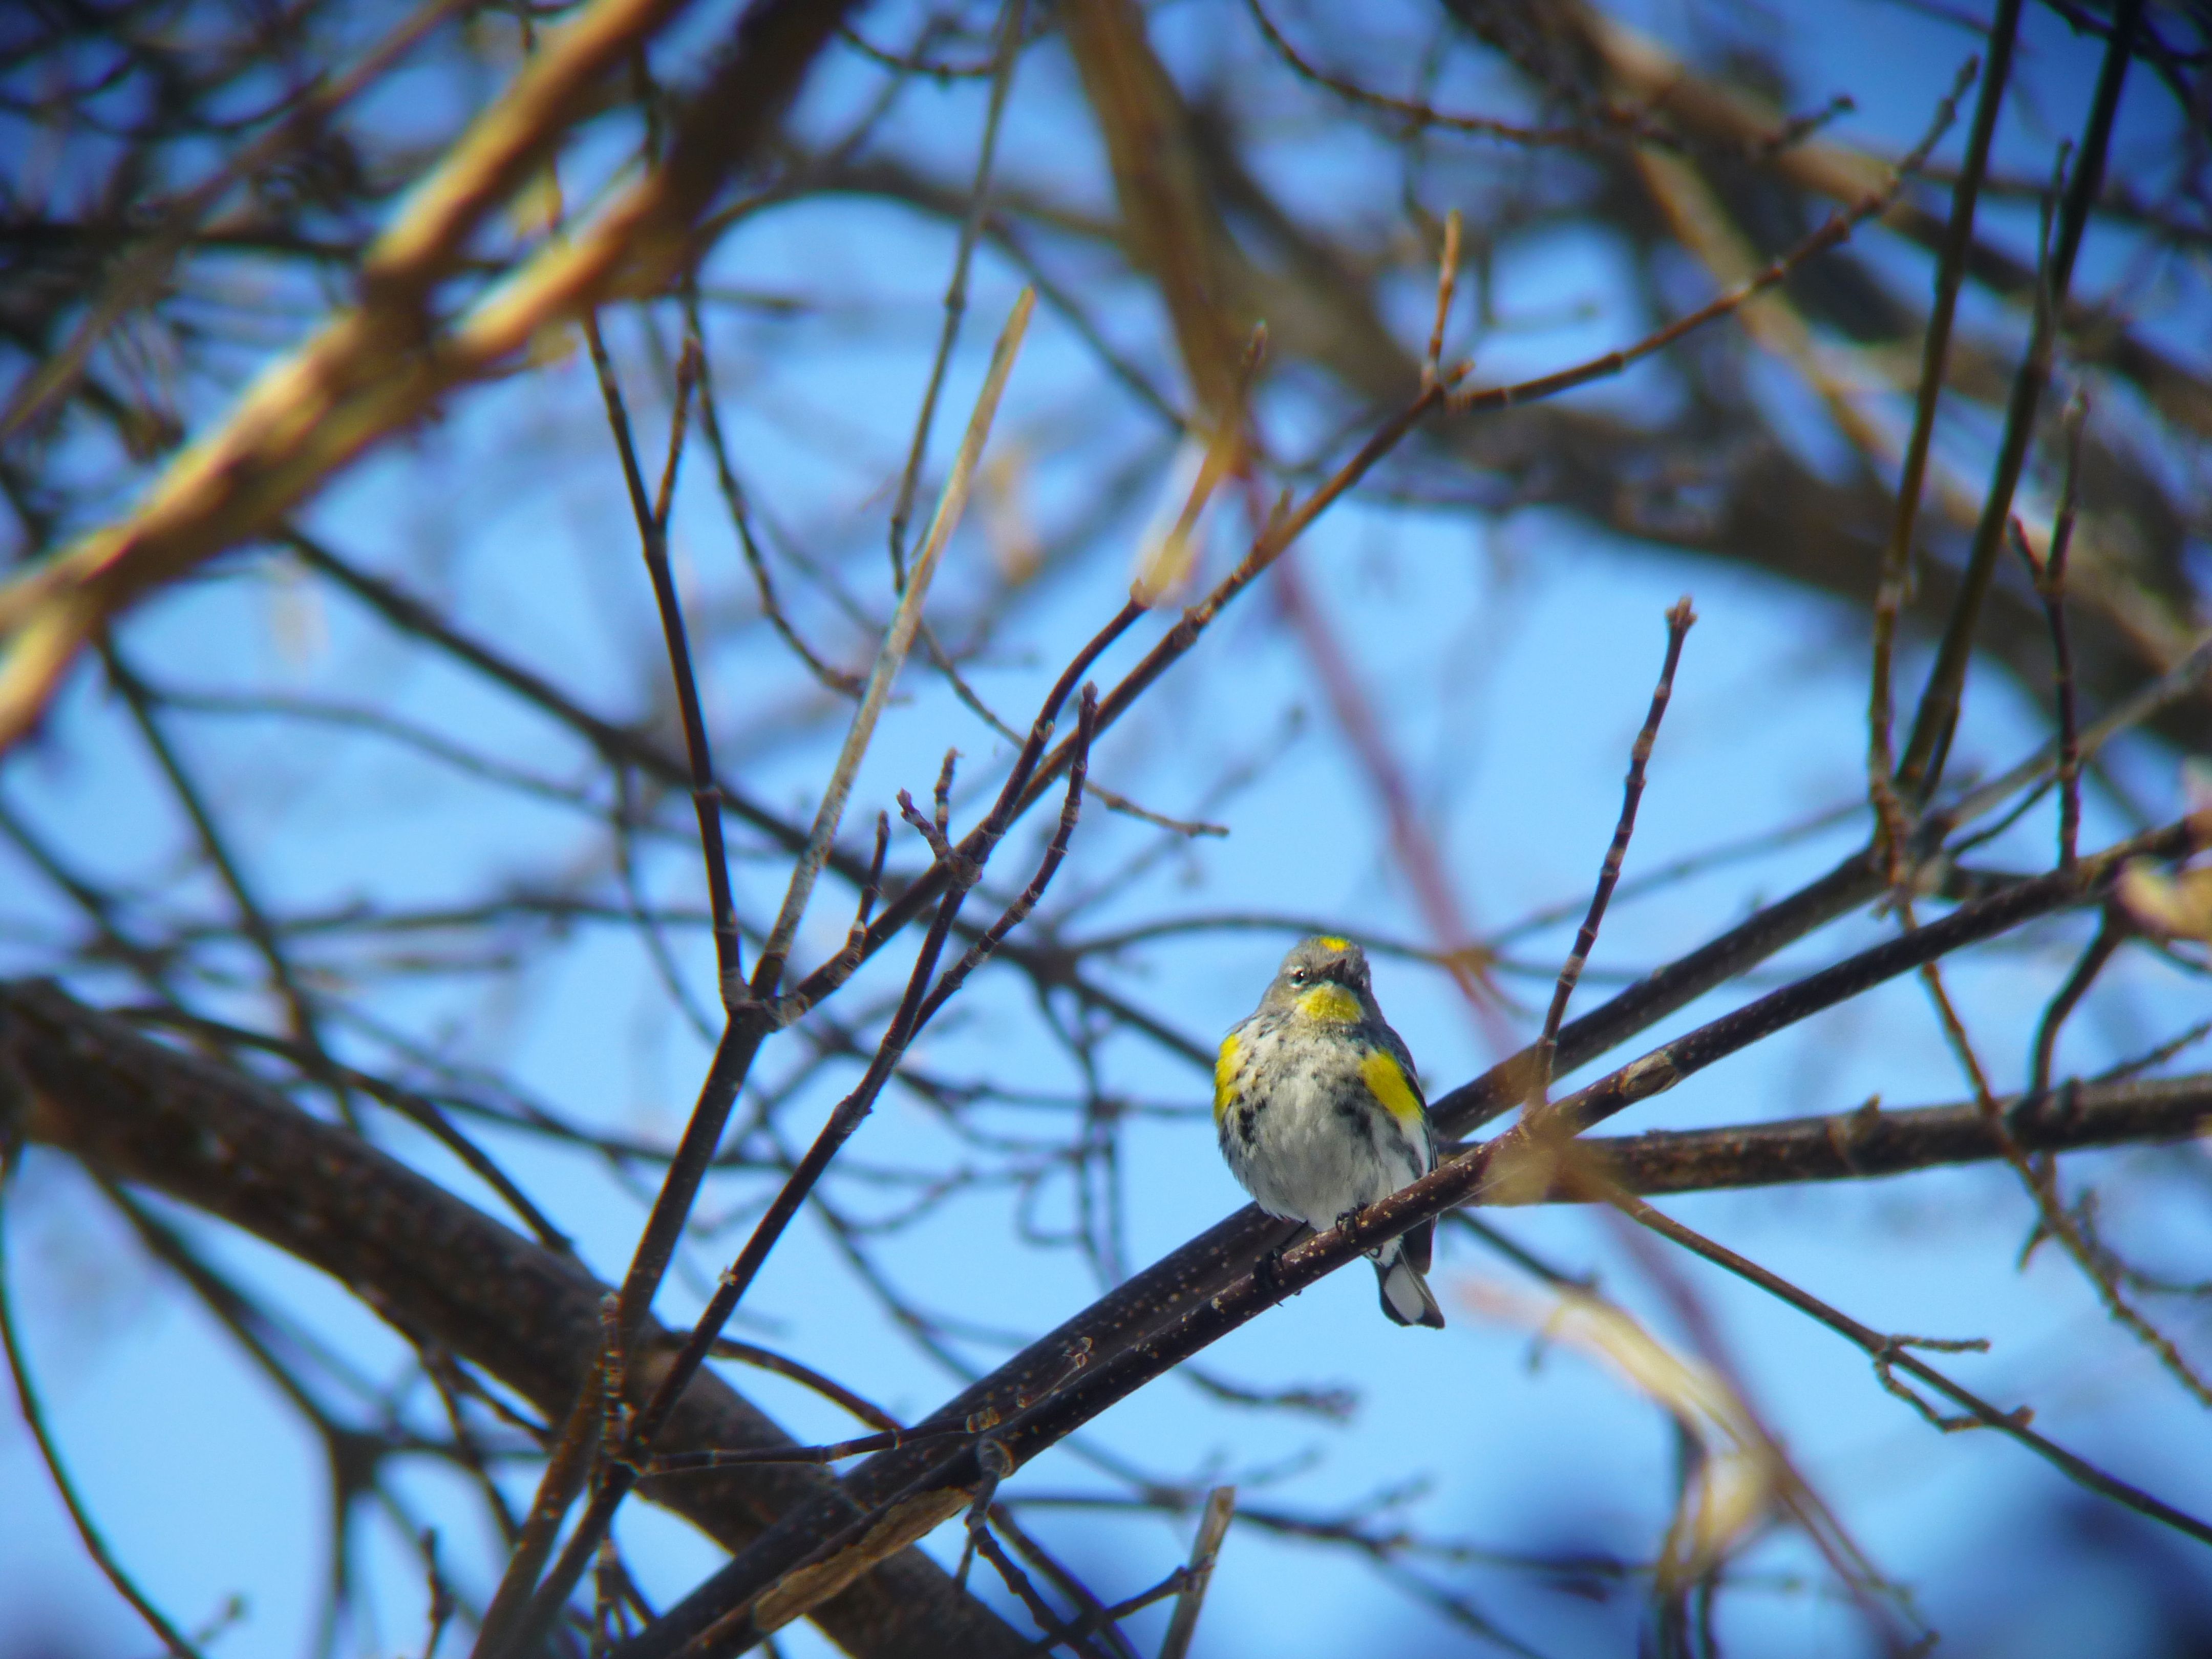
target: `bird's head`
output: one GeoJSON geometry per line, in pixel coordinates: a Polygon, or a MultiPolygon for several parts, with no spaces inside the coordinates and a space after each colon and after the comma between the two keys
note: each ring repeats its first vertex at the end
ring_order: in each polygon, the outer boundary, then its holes
{"type": "Polygon", "coordinates": [[[1373,1009],[1370,969],[1364,953],[1356,943],[1339,937],[1316,936],[1302,940],[1285,956],[1262,1004],[1295,1012],[1304,1018],[1331,1023],[1353,1023],[1369,1016],[1373,1009]]]}

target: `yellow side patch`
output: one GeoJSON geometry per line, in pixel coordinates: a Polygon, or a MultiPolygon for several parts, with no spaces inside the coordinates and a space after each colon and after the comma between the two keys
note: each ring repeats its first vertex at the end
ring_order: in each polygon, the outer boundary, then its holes
{"type": "Polygon", "coordinates": [[[1236,1034],[1232,1033],[1224,1039],[1220,1046],[1214,1073],[1215,1080],[1214,1115],[1218,1123],[1227,1111],[1234,1098],[1235,1085],[1241,1050],[1241,1042],[1236,1034]]]}
{"type": "Polygon", "coordinates": [[[1400,1126],[1410,1131],[1419,1124],[1423,1112],[1419,1098],[1397,1060],[1387,1052],[1378,1049],[1367,1054],[1360,1063],[1360,1074],[1372,1094],[1400,1126]]]}
{"type": "Polygon", "coordinates": [[[1351,991],[1340,986],[1325,983],[1316,987],[1299,997],[1297,1006],[1302,1015],[1310,1019],[1330,1023],[1353,1023],[1362,1018],[1362,1010],[1358,998],[1351,991]]]}

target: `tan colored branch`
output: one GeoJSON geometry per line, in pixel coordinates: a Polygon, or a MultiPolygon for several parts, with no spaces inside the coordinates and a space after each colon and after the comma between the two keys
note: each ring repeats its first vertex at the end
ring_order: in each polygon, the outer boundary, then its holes
{"type": "MultiPolygon", "coordinates": [[[[1882,477],[1891,474],[1904,455],[1904,428],[1882,420],[1872,405],[1886,387],[1870,354],[1863,349],[1819,338],[1785,292],[1773,291],[1745,306],[1741,314],[1747,331],[1761,348],[1789,366],[1820,398],[1837,427],[1882,477]]],[[[2159,599],[2139,580],[2110,533],[2084,535],[2076,541],[2075,587],[2122,632],[2131,649],[2160,672],[2170,669],[2187,654],[2195,641],[2191,620],[2159,599]]],[[[1677,155],[1647,149],[1634,157],[1639,176],[1677,238],[1723,286],[1741,282],[1760,261],[1749,242],[1697,164],[1677,155]]],[[[1928,475],[1932,504],[1954,527],[1971,529],[1981,513],[1980,495],[1937,457],[1928,475]]],[[[2054,515],[2045,505],[2023,501],[2019,515],[2039,556],[2050,545],[2054,515]]],[[[1856,169],[1838,166],[1832,170],[1838,178],[1856,169]]]]}
{"type": "Polygon", "coordinates": [[[678,9],[682,0],[600,0],[550,40],[502,98],[469,130],[363,262],[358,301],[251,386],[224,425],[179,455],[137,509],[0,586],[0,749],[29,730],[80,648],[133,601],[228,549],[271,531],[364,451],[431,414],[446,393],[508,366],[542,330],[568,319],[615,291],[649,290],[665,282],[689,254],[691,229],[732,167],[759,143],[846,9],[846,0],[760,0],[681,117],[668,155],[571,239],[550,242],[442,335],[433,320],[433,294],[488,216],[527,179],[562,131],[584,113],[591,90],[678,9]]]}
{"type": "MultiPolygon", "coordinates": [[[[1570,22],[1605,66],[1621,101],[1660,111],[1686,133],[1715,146],[1762,157],[1775,173],[1802,189],[1842,203],[1859,199],[1881,185],[1892,164],[1852,146],[1816,137],[1778,144],[1774,138],[1789,126],[1784,112],[1762,100],[1698,74],[1649,37],[1590,4],[1558,8],[1555,16],[1570,22]]],[[[2104,362],[2139,382],[2165,418],[2200,436],[2212,434],[2212,383],[2112,322],[2093,303],[2075,300],[2067,307],[2064,326],[2078,332],[2072,349],[2081,361],[2104,362]]],[[[2033,300],[2034,274],[1992,246],[1981,245],[1973,252],[1975,279],[2023,303],[2033,300]]],[[[1928,248],[1940,246],[1944,227],[1942,216],[1901,197],[1884,215],[1889,228],[1928,248]]]]}
{"type": "Polygon", "coordinates": [[[1146,40],[1144,15],[1133,0],[1074,0],[1060,12],[1068,42],[1107,148],[1131,261],[1151,274],[1160,289],[1196,398],[1208,422],[1222,417],[1236,405],[1243,331],[1231,315],[1218,216],[1199,169],[1187,110],[1146,40]]]}

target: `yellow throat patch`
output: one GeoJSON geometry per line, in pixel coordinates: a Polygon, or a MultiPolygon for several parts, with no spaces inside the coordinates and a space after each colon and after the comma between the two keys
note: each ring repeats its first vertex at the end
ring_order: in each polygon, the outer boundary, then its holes
{"type": "Polygon", "coordinates": [[[1297,999],[1297,1006],[1300,1014],[1306,1018],[1331,1024],[1354,1023],[1362,1018],[1360,1000],[1352,992],[1340,986],[1325,983],[1304,993],[1297,999]]]}

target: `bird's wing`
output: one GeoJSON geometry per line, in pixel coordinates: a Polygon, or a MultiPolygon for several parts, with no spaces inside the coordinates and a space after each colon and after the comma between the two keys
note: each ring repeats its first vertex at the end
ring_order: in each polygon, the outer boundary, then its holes
{"type": "Polygon", "coordinates": [[[1387,1022],[1377,1020],[1382,1042],[1394,1060],[1414,1100],[1419,1107],[1425,1150],[1424,1168],[1431,1168],[1434,1165],[1433,1133],[1428,1119],[1427,1104],[1411,1054],[1403,1040],[1387,1022]]]}
{"type": "Polygon", "coordinates": [[[1218,1125],[1236,1097],[1236,1084],[1241,1056],[1243,1026],[1240,1024],[1224,1037],[1219,1048],[1215,1067],[1214,1117],[1218,1125]]]}

